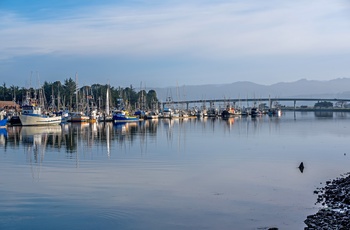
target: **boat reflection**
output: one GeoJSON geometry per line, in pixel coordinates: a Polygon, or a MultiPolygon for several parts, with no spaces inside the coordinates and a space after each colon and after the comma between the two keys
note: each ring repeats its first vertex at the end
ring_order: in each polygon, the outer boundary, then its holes
{"type": "Polygon", "coordinates": [[[134,133],[136,130],[138,126],[138,123],[134,122],[121,122],[114,124],[114,126],[113,126],[119,135],[120,134],[125,135],[129,133],[134,133]]]}
{"type": "Polygon", "coordinates": [[[232,129],[235,122],[235,118],[234,117],[230,117],[228,118],[223,118],[223,121],[226,121],[224,122],[228,125],[227,126],[229,129],[230,131],[232,129]]]}
{"type": "Polygon", "coordinates": [[[38,127],[22,126],[20,130],[20,136],[22,141],[24,145],[35,145],[33,146],[40,145],[44,145],[46,146],[49,142],[53,145],[55,144],[56,140],[59,140],[58,136],[60,136],[62,131],[62,130],[61,126],[42,126],[38,127]]]}
{"type": "Polygon", "coordinates": [[[32,179],[39,179],[40,177],[41,166],[45,156],[46,149],[48,145],[54,146],[59,143],[61,139],[61,135],[62,131],[61,126],[43,126],[37,127],[23,126],[20,130],[20,138],[24,147],[27,159],[31,167],[32,179]]]}
{"type": "MultiPolygon", "coordinates": [[[[185,145],[188,138],[187,136],[188,130],[198,129],[198,132],[208,132],[209,129],[212,133],[217,129],[230,134],[236,133],[249,135],[256,133],[268,125],[270,130],[273,128],[281,129],[280,124],[281,120],[288,118],[287,116],[280,117],[264,116],[253,118],[240,116],[225,119],[219,118],[183,119],[155,119],[129,123],[106,123],[102,122],[90,123],[67,123],[60,126],[38,126],[34,127],[26,126],[10,126],[5,129],[0,129],[0,145],[12,147],[19,146],[24,146],[38,153],[38,147],[53,148],[63,149],[66,153],[67,159],[75,159],[79,157],[91,157],[99,153],[103,152],[104,157],[110,158],[116,145],[124,146],[141,145],[141,151],[144,151],[147,147],[146,143],[151,139],[156,140],[164,137],[169,144],[180,144],[185,145]],[[103,148],[102,151],[95,151],[96,148],[103,148]]],[[[40,159],[34,159],[36,162],[40,159]]]]}
{"type": "Polygon", "coordinates": [[[5,128],[0,128],[0,145],[4,145],[6,144],[7,134],[8,136],[7,132],[7,129],[5,128]]]}

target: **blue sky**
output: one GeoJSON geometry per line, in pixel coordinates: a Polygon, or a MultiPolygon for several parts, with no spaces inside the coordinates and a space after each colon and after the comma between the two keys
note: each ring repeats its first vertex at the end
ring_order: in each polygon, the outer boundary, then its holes
{"type": "Polygon", "coordinates": [[[271,1],[252,0],[242,1],[229,0],[210,1],[188,0],[151,1],[73,0],[68,1],[10,0],[0,0],[0,80],[8,85],[35,86],[44,82],[63,81],[70,77],[74,79],[77,72],[79,85],[89,85],[95,83],[105,84],[109,83],[114,86],[155,87],[163,87],[180,85],[220,84],[247,81],[268,85],[279,82],[292,82],[303,78],[311,80],[327,80],[344,77],[350,77],[350,0],[319,0],[303,1],[299,0],[271,1]]]}

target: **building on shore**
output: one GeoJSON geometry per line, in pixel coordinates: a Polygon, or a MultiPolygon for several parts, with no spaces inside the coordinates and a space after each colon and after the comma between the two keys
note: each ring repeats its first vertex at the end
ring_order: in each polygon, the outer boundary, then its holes
{"type": "Polygon", "coordinates": [[[0,101],[0,110],[14,110],[18,111],[20,109],[20,105],[13,101],[0,101]]]}

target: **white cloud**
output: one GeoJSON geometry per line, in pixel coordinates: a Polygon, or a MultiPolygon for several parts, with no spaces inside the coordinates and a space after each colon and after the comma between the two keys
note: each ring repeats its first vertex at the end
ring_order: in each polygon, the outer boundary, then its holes
{"type": "Polygon", "coordinates": [[[70,12],[58,19],[33,21],[7,12],[2,12],[0,17],[1,51],[0,58],[4,59],[16,56],[52,53],[74,55],[114,55],[137,56],[157,56],[179,54],[206,57],[232,58],[244,56],[304,54],[348,51],[350,47],[350,27],[349,18],[343,15],[344,6],[337,1],[323,1],[291,1],[287,3],[278,1],[266,3],[260,1],[232,2],[224,2],[213,4],[188,3],[180,5],[164,5],[157,7],[143,7],[133,8],[115,6],[86,8],[79,11],[70,12]]]}

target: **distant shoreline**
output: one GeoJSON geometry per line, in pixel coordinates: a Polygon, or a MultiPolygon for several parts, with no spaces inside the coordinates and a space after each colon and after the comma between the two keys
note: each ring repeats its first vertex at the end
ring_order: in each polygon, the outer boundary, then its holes
{"type": "Polygon", "coordinates": [[[284,111],[298,111],[304,112],[302,111],[309,112],[350,112],[350,108],[302,108],[286,107],[282,107],[281,110],[284,111]]]}

